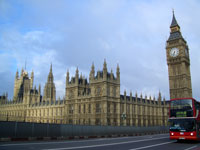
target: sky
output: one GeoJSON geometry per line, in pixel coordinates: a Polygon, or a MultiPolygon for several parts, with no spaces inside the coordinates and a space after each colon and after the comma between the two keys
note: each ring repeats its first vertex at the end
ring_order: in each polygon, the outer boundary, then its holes
{"type": "Polygon", "coordinates": [[[196,100],[200,99],[200,80],[199,76],[200,54],[200,29],[199,31],[200,23],[200,0],[101,0],[17,0],[0,0],[0,95],[7,91],[9,99],[13,98],[14,81],[16,70],[21,71],[22,67],[25,68],[26,61],[26,69],[30,76],[32,69],[34,72],[34,86],[38,87],[40,83],[43,91],[52,62],[54,79],[56,87],[56,97],[64,98],[65,92],[66,73],[69,69],[70,77],[75,75],[75,71],[78,66],[79,73],[88,78],[92,63],[94,63],[96,72],[103,69],[103,65],[104,59],[106,59],[108,70],[116,73],[117,63],[120,68],[121,95],[126,90],[128,96],[131,90],[134,96],[135,92],[139,94],[158,97],[159,90],[164,98],[169,99],[169,90],[168,71],[166,59],[166,42],[170,33],[170,26],[172,19],[172,8],[175,12],[175,16],[180,27],[183,36],[188,44],[190,52],[191,72],[193,96],[196,100]]]}

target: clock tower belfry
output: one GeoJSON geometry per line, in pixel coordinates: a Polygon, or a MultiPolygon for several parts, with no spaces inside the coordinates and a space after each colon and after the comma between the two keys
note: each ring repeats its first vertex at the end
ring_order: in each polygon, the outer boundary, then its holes
{"type": "Polygon", "coordinates": [[[169,81],[170,95],[170,99],[179,98],[187,98],[192,97],[191,77],[190,72],[190,66],[189,49],[187,43],[183,37],[182,36],[180,29],[180,27],[177,22],[173,10],[173,15],[172,22],[170,28],[170,35],[166,43],[166,51],[168,70],[169,81]]]}

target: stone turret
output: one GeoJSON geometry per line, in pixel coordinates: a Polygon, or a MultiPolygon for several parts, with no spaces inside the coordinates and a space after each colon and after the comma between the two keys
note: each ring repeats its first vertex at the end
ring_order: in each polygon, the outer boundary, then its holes
{"type": "Polygon", "coordinates": [[[136,91],[135,96],[135,102],[138,103],[138,95],[136,91]]]}
{"type": "Polygon", "coordinates": [[[94,80],[95,72],[95,70],[94,63],[92,63],[90,74],[90,80],[94,80]]]}
{"type": "Polygon", "coordinates": [[[27,95],[30,91],[31,83],[31,79],[29,77],[27,72],[22,68],[20,78],[18,78],[18,70],[16,73],[14,87],[14,95],[13,100],[16,101],[22,101],[24,97],[25,93],[27,95]]]}
{"type": "Polygon", "coordinates": [[[149,100],[152,100],[152,98],[150,94],[149,100]]]}
{"type": "Polygon", "coordinates": [[[32,70],[31,75],[31,90],[33,88],[34,78],[34,72],[32,70]]]}
{"type": "Polygon", "coordinates": [[[69,70],[67,70],[66,79],[66,85],[70,84],[69,83],[69,70]]]}
{"type": "Polygon", "coordinates": [[[117,79],[119,82],[120,84],[120,71],[119,64],[117,64],[117,69],[116,73],[117,79]]]}
{"type": "Polygon", "coordinates": [[[19,77],[18,69],[16,72],[15,79],[18,79],[19,77]]]}
{"type": "Polygon", "coordinates": [[[19,76],[23,77],[24,70],[22,66],[21,73],[21,75],[19,76]]]}
{"type": "Polygon", "coordinates": [[[50,70],[48,77],[48,82],[53,82],[54,79],[52,71],[52,65],[51,63],[50,70]]]}
{"type": "Polygon", "coordinates": [[[103,71],[103,78],[104,80],[107,79],[107,64],[105,59],[104,58],[103,71]]]}
{"type": "Polygon", "coordinates": [[[156,99],[154,95],[153,100],[155,106],[156,104],[156,99]]]}
{"type": "Polygon", "coordinates": [[[39,83],[38,91],[38,95],[37,102],[39,103],[41,99],[40,100],[41,94],[41,85],[39,83]]]}
{"type": "Polygon", "coordinates": [[[48,77],[46,85],[45,83],[44,92],[43,101],[46,101],[53,102],[51,101],[55,102],[56,100],[56,89],[55,87],[53,74],[52,69],[52,65],[51,63],[50,70],[48,77]]]}
{"type": "Polygon", "coordinates": [[[132,100],[132,92],[130,90],[130,100],[132,100]]]}
{"type": "Polygon", "coordinates": [[[161,92],[159,90],[158,100],[159,106],[161,104],[162,96],[161,97],[161,92]]]}
{"type": "Polygon", "coordinates": [[[75,77],[75,81],[78,86],[79,78],[79,71],[77,66],[75,77]]]}
{"type": "Polygon", "coordinates": [[[141,92],[140,99],[140,103],[143,103],[143,96],[141,92]]]}
{"type": "Polygon", "coordinates": [[[145,106],[147,103],[147,95],[145,93],[145,106]]]}

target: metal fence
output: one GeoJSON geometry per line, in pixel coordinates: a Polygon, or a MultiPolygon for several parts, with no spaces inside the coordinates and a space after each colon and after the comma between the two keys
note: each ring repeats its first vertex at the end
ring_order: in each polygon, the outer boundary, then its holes
{"type": "Polygon", "coordinates": [[[81,125],[77,125],[57,124],[32,123],[20,122],[7,122],[1,121],[0,124],[0,138],[10,137],[15,138],[42,137],[62,137],[83,136],[96,136],[117,135],[125,134],[129,135],[140,134],[146,133],[144,134],[153,133],[166,132],[170,129],[169,128],[165,126],[144,127],[120,126],[97,126],[81,125]]]}

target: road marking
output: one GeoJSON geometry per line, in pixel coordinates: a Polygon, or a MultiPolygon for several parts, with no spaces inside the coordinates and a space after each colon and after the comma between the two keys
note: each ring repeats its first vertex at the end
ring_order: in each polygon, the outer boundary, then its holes
{"type": "Polygon", "coordinates": [[[161,143],[147,146],[137,148],[131,149],[129,150],[137,150],[144,149],[152,147],[154,147],[167,144],[172,143],[174,142],[164,142],[166,143],[161,143]]]}
{"type": "Polygon", "coordinates": [[[90,148],[97,147],[101,147],[114,145],[118,145],[131,143],[135,143],[139,142],[148,141],[160,139],[168,138],[170,137],[161,137],[157,138],[147,139],[132,141],[123,142],[113,143],[106,144],[96,145],[82,146],[72,147],[64,148],[60,148],[46,149],[42,149],[45,150],[63,150],[78,149],[90,148]]]}
{"type": "MultiPolygon", "coordinates": [[[[78,141],[69,141],[65,140],[67,141],[57,142],[58,141],[54,142],[43,142],[33,143],[35,142],[31,143],[25,143],[11,144],[6,144],[0,145],[1,146],[16,146],[31,145],[41,145],[39,144],[43,145],[50,144],[55,144],[68,143],[72,143],[76,142],[79,143],[89,141],[96,141],[107,140],[120,139],[129,138],[127,137],[118,137],[116,138],[101,138],[93,140],[90,139],[78,141]]],[[[131,137],[134,138],[138,138],[136,137],[131,137]]]]}
{"type": "Polygon", "coordinates": [[[197,145],[190,147],[184,150],[189,150],[197,147],[197,145]]]}
{"type": "MultiPolygon", "coordinates": [[[[65,144],[69,143],[73,143],[77,142],[77,143],[92,141],[90,142],[94,141],[107,140],[105,141],[110,140],[116,139],[115,140],[119,139],[132,138],[130,139],[138,138],[138,136],[136,137],[124,137],[110,138],[101,138],[93,140],[90,139],[78,141],[68,141],[56,142],[58,141],[54,142],[45,142],[31,143],[25,143],[11,144],[6,144],[0,145],[0,147],[3,146],[16,146],[31,145],[38,145],[42,144],[40,145],[44,145],[49,144],[47,145],[52,144],[58,144],[67,143],[65,144]]],[[[148,137],[153,135],[148,135],[150,136],[145,136],[148,137]]],[[[139,136],[142,137],[144,136],[139,136]]],[[[166,137],[165,135],[164,137],[166,137]]]]}

